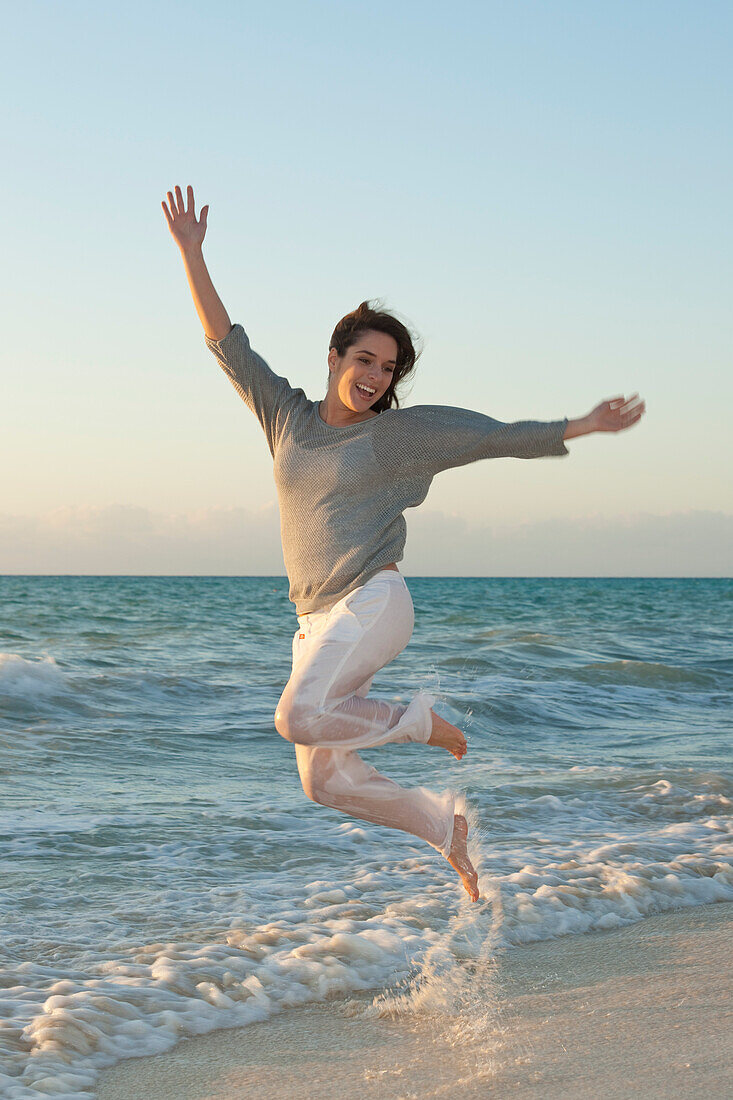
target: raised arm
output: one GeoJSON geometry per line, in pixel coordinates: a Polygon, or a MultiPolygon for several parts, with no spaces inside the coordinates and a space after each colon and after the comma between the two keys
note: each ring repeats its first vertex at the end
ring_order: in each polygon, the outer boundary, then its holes
{"type": "Polygon", "coordinates": [[[266,435],[270,451],[273,455],[283,433],[287,428],[289,415],[308,401],[302,390],[291,387],[287,378],[276,375],[262,357],[252,349],[247,335],[240,324],[233,325],[213,285],[203,259],[202,245],[206,230],[208,206],[202,208],[199,221],[195,215],[193,187],[187,187],[188,204],[185,209],[180,187],[176,186],[175,194],[168,192],[168,205],[163,201],[162,206],[172,235],[180,249],[194,303],[204,329],[206,343],[239,394],[258,419],[266,435]]]}
{"type": "Polygon", "coordinates": [[[180,250],[193,301],[207,337],[217,341],[224,339],[232,327],[232,323],[214,287],[203,258],[202,247],[207,227],[208,205],[202,207],[200,219],[196,220],[193,188],[189,185],[187,189],[187,207],[185,207],[180,186],[175,186],[175,194],[167,192],[168,206],[165,201],[161,204],[171,233],[180,250]]]}

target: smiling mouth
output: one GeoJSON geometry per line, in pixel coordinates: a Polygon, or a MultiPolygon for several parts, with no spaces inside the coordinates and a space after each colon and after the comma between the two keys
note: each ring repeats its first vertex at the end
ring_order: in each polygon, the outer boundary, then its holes
{"type": "Polygon", "coordinates": [[[376,392],[376,390],[358,383],[355,383],[355,387],[362,396],[369,399],[373,398],[376,392]]]}

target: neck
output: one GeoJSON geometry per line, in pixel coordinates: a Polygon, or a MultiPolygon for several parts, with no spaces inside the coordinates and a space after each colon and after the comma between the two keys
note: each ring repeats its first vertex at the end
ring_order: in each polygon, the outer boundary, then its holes
{"type": "Polygon", "coordinates": [[[329,392],[319,404],[319,412],[323,420],[331,426],[348,426],[362,422],[379,414],[372,410],[368,410],[363,413],[356,412],[343,404],[338,398],[333,399],[329,392]]]}

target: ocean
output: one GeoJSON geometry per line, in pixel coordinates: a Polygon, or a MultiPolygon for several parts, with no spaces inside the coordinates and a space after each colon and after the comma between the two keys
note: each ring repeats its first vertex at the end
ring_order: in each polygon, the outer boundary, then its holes
{"type": "Polygon", "coordinates": [[[0,581],[0,1091],[3,1100],[49,1096],[90,1100],[101,1070],[126,1057],[169,1050],[185,1037],[266,1020],[289,1007],[372,990],[378,1007],[453,986],[500,954],[534,942],[622,927],[666,911],[733,899],[733,581],[726,579],[406,578],[417,611],[413,640],[375,679],[372,694],[403,703],[419,688],[438,695],[437,710],[466,733],[469,751],[460,763],[438,747],[389,744],[361,755],[400,784],[461,791],[471,829],[469,849],[480,872],[481,901],[472,906],[455,873],[439,853],[414,836],[350,818],[308,801],[301,788],[293,748],[273,728],[274,707],[289,676],[295,617],[285,577],[5,576],[0,581]]]}

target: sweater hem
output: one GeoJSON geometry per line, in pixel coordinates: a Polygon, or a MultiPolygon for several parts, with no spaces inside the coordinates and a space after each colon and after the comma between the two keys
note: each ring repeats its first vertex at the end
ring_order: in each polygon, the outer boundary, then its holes
{"type": "MultiPolygon", "coordinates": [[[[389,562],[377,565],[362,574],[339,592],[333,595],[319,595],[304,599],[291,596],[291,601],[295,605],[296,615],[299,617],[306,614],[329,610],[337,603],[357,588],[361,587],[381,571],[386,571],[384,567],[395,560],[391,558],[389,562]]],[[[400,578],[404,579],[400,571],[388,570],[400,578]]]]}

